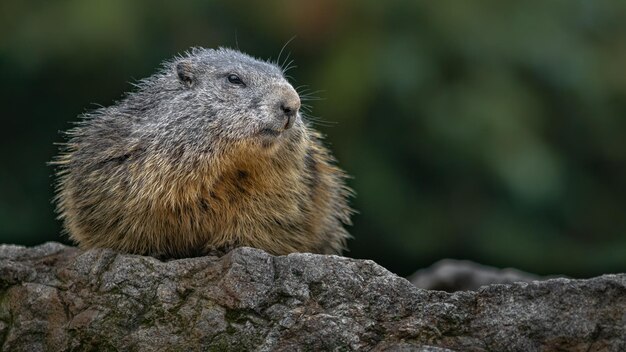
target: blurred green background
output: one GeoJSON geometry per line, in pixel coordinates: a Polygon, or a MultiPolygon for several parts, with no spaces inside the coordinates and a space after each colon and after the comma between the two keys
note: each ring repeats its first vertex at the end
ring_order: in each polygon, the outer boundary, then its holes
{"type": "Polygon", "coordinates": [[[350,185],[359,193],[352,205],[361,212],[355,218],[348,256],[372,259],[403,276],[444,257],[467,259],[498,266],[511,266],[542,274],[560,273],[581,277],[626,270],[626,0],[447,1],[179,1],[62,1],[6,0],[0,3],[0,147],[0,242],[32,244],[61,239],[51,204],[53,179],[47,163],[57,151],[53,143],[64,141],[58,131],[68,129],[81,113],[113,102],[133,87],[128,83],[152,74],[162,61],[192,46],[236,46],[255,57],[275,59],[284,43],[296,36],[287,48],[298,67],[290,72],[295,86],[305,84],[323,99],[311,102],[313,114],[328,122],[319,126],[344,169],[354,176],[350,185]]]}

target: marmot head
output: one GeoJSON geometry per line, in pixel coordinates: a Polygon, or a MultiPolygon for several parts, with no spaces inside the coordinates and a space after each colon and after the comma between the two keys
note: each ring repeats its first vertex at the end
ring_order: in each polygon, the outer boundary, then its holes
{"type": "Polygon", "coordinates": [[[218,148],[220,153],[230,145],[257,145],[266,150],[274,150],[273,146],[281,145],[299,139],[304,131],[304,127],[299,110],[301,103],[299,95],[285,77],[282,69],[271,63],[258,60],[235,50],[194,48],[184,55],[166,63],[160,73],[138,83],[139,91],[128,96],[125,104],[135,116],[142,115],[141,134],[150,136],[161,147],[168,144],[174,147],[211,149],[218,148]]]}

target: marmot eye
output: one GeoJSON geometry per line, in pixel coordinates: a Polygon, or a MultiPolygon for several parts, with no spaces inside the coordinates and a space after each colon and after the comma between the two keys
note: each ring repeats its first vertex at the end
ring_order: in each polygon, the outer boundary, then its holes
{"type": "Polygon", "coordinates": [[[233,84],[240,85],[244,86],[245,85],[238,75],[234,74],[229,74],[227,77],[228,81],[233,84]]]}

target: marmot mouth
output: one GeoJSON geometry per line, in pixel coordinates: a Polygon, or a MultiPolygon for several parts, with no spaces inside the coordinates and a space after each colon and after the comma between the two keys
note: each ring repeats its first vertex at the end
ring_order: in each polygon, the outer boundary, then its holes
{"type": "Polygon", "coordinates": [[[277,137],[291,129],[294,123],[295,118],[288,116],[285,122],[277,121],[273,123],[265,125],[266,126],[258,131],[257,134],[261,136],[268,137],[277,137]]]}

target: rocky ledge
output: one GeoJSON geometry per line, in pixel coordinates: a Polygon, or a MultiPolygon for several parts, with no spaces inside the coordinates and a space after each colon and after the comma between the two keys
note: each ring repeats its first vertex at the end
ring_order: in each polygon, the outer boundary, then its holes
{"type": "Polygon", "coordinates": [[[352,350],[403,351],[626,351],[626,274],[608,275],[586,280],[558,279],[482,287],[476,291],[449,293],[419,289],[371,261],[310,254],[296,254],[276,257],[252,248],[239,248],[221,257],[200,257],[163,262],[154,258],[121,254],[108,250],[83,251],[56,243],[48,243],[34,248],[6,245],[0,247],[0,341],[3,351],[241,351],[348,351],[352,350]]]}

